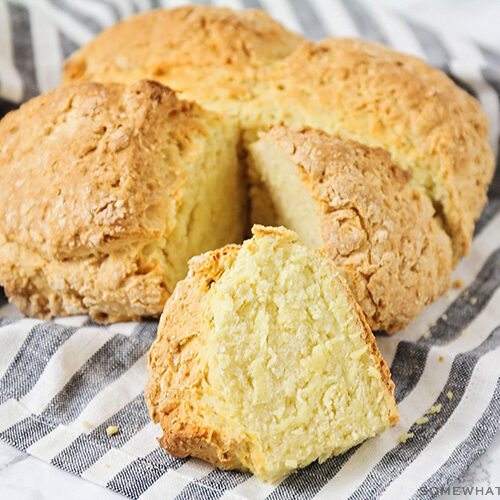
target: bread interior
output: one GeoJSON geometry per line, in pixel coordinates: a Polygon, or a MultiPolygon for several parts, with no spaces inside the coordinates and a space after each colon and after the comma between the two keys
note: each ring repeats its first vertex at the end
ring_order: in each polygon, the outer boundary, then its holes
{"type": "Polygon", "coordinates": [[[307,189],[299,175],[297,167],[291,159],[282,153],[271,139],[265,137],[249,145],[248,150],[249,177],[251,182],[250,190],[251,210],[251,223],[275,226],[283,225],[297,233],[302,242],[313,248],[319,248],[323,246],[321,232],[318,203],[313,198],[307,189]]]}
{"type": "MultiPolygon", "coordinates": [[[[230,120],[222,121],[218,120],[210,124],[212,129],[204,136],[194,136],[189,151],[181,152],[184,171],[184,177],[180,182],[182,194],[177,197],[175,209],[175,226],[159,239],[143,249],[142,258],[150,266],[157,262],[163,265],[168,289],[172,293],[177,282],[186,276],[187,262],[191,257],[232,242],[238,242],[242,240],[245,227],[245,190],[243,169],[238,158],[239,131],[235,123],[230,120]]],[[[166,172],[170,165],[171,159],[166,157],[166,172]]]]}
{"type": "Polygon", "coordinates": [[[296,468],[305,466],[317,459],[323,461],[350,448],[384,430],[395,418],[395,407],[380,369],[376,347],[366,340],[372,335],[365,327],[338,274],[322,256],[288,239],[261,235],[245,243],[232,263],[212,285],[203,302],[202,315],[207,344],[202,354],[205,370],[202,395],[210,411],[207,417],[216,428],[221,428],[242,442],[241,463],[264,481],[275,481],[296,468]]]}

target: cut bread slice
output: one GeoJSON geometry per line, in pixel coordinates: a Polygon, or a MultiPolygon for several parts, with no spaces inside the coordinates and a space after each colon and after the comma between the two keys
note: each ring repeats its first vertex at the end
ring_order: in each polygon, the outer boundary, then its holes
{"type": "Polygon", "coordinates": [[[163,431],[160,443],[171,454],[178,457],[195,456],[222,468],[249,470],[265,481],[275,481],[296,469],[343,452],[393,425],[399,419],[388,368],[381,357],[370,329],[343,279],[324,255],[297,242],[296,234],[284,228],[253,227],[253,237],[241,246],[234,245],[191,259],[188,277],[180,283],[167,303],[159,325],[158,336],[149,353],[149,377],[146,389],[146,400],[154,422],[161,424],[163,431]]]}
{"type": "Polygon", "coordinates": [[[0,195],[0,279],[10,299],[26,314],[47,318],[52,316],[89,313],[95,320],[106,322],[160,315],[167,297],[187,271],[187,262],[192,256],[231,242],[241,241],[246,223],[245,189],[237,155],[239,131],[234,122],[193,103],[178,100],[173,91],[155,82],[141,81],[132,85],[84,83],[57,89],[33,99],[5,117],[0,124],[0,169],[3,185],[0,195]]]}
{"type": "Polygon", "coordinates": [[[451,241],[435,217],[432,203],[422,190],[410,184],[410,174],[392,164],[390,154],[380,149],[369,148],[353,141],[343,140],[314,129],[306,128],[294,131],[284,126],[276,126],[249,147],[252,214],[252,222],[270,225],[283,225],[297,232],[302,241],[313,248],[322,248],[339,267],[346,278],[371,327],[376,330],[384,329],[391,333],[406,326],[426,306],[446,291],[450,284],[453,257],[451,241]]]}

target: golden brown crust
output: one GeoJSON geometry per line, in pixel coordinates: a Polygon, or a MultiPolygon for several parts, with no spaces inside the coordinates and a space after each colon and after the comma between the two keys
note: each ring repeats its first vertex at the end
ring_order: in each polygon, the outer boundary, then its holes
{"type": "Polygon", "coordinates": [[[208,291],[212,282],[222,274],[226,262],[236,255],[240,247],[236,245],[229,245],[221,249],[212,251],[190,260],[188,276],[177,284],[175,291],[166,304],[159,325],[157,338],[149,352],[148,372],[149,376],[145,391],[145,397],[153,422],[160,423],[164,434],[158,441],[172,455],[182,458],[190,455],[208,461],[218,467],[226,469],[244,468],[236,455],[235,450],[240,444],[238,438],[207,425],[203,417],[203,408],[198,407],[196,402],[200,399],[201,385],[204,374],[199,358],[199,353],[205,342],[201,328],[201,305],[203,297],[208,291]]]}
{"type": "Polygon", "coordinates": [[[291,33],[261,10],[232,11],[231,9],[206,6],[186,6],[169,10],[159,9],[136,15],[105,30],[92,41],[74,54],[65,64],[63,83],[87,80],[110,82],[118,81],[131,83],[140,78],[150,78],[161,82],[180,92],[188,92],[188,99],[197,94],[199,101],[205,89],[209,100],[220,94],[227,99],[235,95],[242,97],[246,94],[246,82],[253,79],[254,69],[262,65],[268,64],[289,54],[304,40],[301,36],[291,33]]]}
{"type": "Polygon", "coordinates": [[[478,101],[465,92],[443,73],[429,66],[419,59],[367,41],[331,37],[318,43],[306,42],[289,56],[271,68],[265,68],[260,76],[270,84],[269,98],[277,109],[285,106],[296,108],[296,113],[305,115],[302,124],[294,118],[290,119],[292,125],[310,125],[369,145],[382,147],[390,152],[395,163],[406,170],[421,171],[421,176],[414,175],[412,182],[425,188],[435,204],[453,241],[454,253],[457,259],[468,252],[475,223],[486,201],[486,192],[494,170],[493,156],[488,144],[488,123],[478,101]]]}
{"type": "MultiPolygon", "coordinates": [[[[202,327],[202,302],[212,283],[220,277],[237,255],[241,245],[229,245],[221,249],[190,259],[188,276],[178,284],[174,292],[167,302],[159,324],[158,335],[149,352],[148,375],[145,397],[153,422],[160,423],[164,434],[158,441],[171,454],[178,457],[193,456],[207,461],[220,468],[247,470],[245,457],[249,456],[249,445],[243,437],[230,434],[227,429],[218,429],[206,423],[210,409],[204,407],[201,401],[203,380],[206,376],[206,370],[200,360],[206,341],[202,327]]],[[[385,396],[389,409],[389,420],[392,425],[398,420],[398,413],[393,394],[394,388],[387,365],[380,355],[373,335],[347,285],[331,263],[335,274],[343,285],[351,304],[357,312],[359,325],[363,331],[363,337],[380,372],[382,380],[387,390],[385,396]]],[[[296,234],[282,227],[266,227],[255,225],[252,230],[254,237],[270,236],[290,241],[297,240],[296,234]]]]}
{"type": "Polygon", "coordinates": [[[385,329],[391,333],[405,327],[424,307],[442,294],[450,285],[452,262],[452,252],[449,238],[433,217],[434,211],[431,203],[419,188],[412,187],[409,183],[410,174],[391,163],[390,155],[385,150],[369,148],[353,141],[345,141],[314,129],[306,128],[294,131],[282,126],[275,126],[267,135],[297,166],[298,174],[313,197],[318,203],[324,250],[343,271],[372,328],[376,330],[385,329]]]}
{"type": "Polygon", "coordinates": [[[160,314],[169,292],[166,282],[164,257],[145,258],[144,251],[162,241],[175,227],[175,203],[181,198],[185,175],[182,161],[183,151],[189,151],[192,140],[205,134],[209,123],[221,119],[192,103],[179,101],[171,90],[155,82],[141,81],[127,87],[117,84],[82,83],[58,89],[33,99],[5,117],[0,124],[2,147],[0,151],[0,169],[4,188],[0,192],[0,279],[9,297],[27,314],[46,318],[54,315],[88,313],[102,321],[137,319],[142,316],[160,314]]]}
{"type": "Polygon", "coordinates": [[[160,135],[183,137],[176,127],[184,127],[184,133],[197,128],[195,105],[177,100],[173,92],[154,82],[142,81],[127,89],[117,84],[106,86],[94,83],[82,84],[58,89],[33,99],[5,117],[0,124],[0,132],[4,140],[0,158],[5,189],[0,192],[0,212],[2,231],[7,237],[28,248],[35,247],[44,257],[65,258],[71,256],[85,257],[100,252],[109,252],[136,241],[153,240],[164,232],[172,206],[164,192],[176,193],[182,180],[177,172],[171,172],[176,182],[167,187],[168,180],[158,165],[158,156],[153,152],[161,142],[160,135]],[[165,217],[150,217],[164,212],[165,217]]]}

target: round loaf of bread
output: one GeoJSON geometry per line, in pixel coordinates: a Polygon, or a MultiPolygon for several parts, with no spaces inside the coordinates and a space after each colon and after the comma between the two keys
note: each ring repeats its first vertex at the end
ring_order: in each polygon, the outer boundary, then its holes
{"type": "Polygon", "coordinates": [[[370,148],[350,140],[342,140],[315,129],[306,128],[295,131],[282,125],[274,127],[258,141],[249,146],[252,214],[252,222],[273,225],[283,225],[293,230],[311,247],[324,249],[345,276],[372,329],[393,332],[404,328],[424,307],[442,294],[450,285],[453,258],[450,239],[435,218],[432,203],[422,190],[410,184],[411,174],[392,164],[390,155],[386,150],[370,148]]]}
{"type": "Polygon", "coordinates": [[[434,204],[436,216],[452,240],[455,264],[469,249],[475,223],[486,201],[486,191],[494,170],[493,156],[488,145],[488,123],[478,103],[443,73],[429,66],[419,59],[367,41],[338,38],[329,38],[317,43],[303,42],[259,11],[234,12],[205,7],[188,7],[169,11],[160,10],[132,17],[97,36],[92,42],[75,53],[66,66],[64,81],[88,80],[129,82],[142,77],[156,79],[208,107],[236,117],[240,120],[246,144],[255,141],[258,132],[282,122],[295,128],[309,126],[374,147],[381,147],[389,151],[395,164],[412,173],[411,182],[424,190],[434,204]],[[185,36],[186,30],[199,26],[195,35],[185,36]],[[201,29],[204,21],[210,30],[201,29]],[[156,71],[163,64],[166,71],[156,71]]]}
{"type": "Polygon", "coordinates": [[[245,223],[245,191],[237,155],[239,131],[233,122],[188,102],[179,101],[171,90],[155,82],[141,81],[132,85],[85,83],[60,88],[33,99],[0,121],[0,171],[3,187],[0,191],[0,281],[10,299],[26,314],[43,317],[87,313],[98,321],[116,321],[160,314],[167,298],[178,280],[185,276],[188,259],[204,251],[242,239],[245,223]]]}
{"type": "Polygon", "coordinates": [[[171,454],[178,457],[195,456],[222,468],[249,470],[265,481],[275,481],[298,468],[343,452],[394,424],[398,417],[389,370],[379,354],[373,335],[343,278],[336,271],[329,258],[296,242],[296,234],[285,229],[254,226],[253,237],[241,246],[232,245],[191,260],[187,278],[179,283],[166,305],[161,319],[157,338],[149,353],[149,377],[145,393],[148,406],[154,422],[160,423],[163,431],[160,443],[171,454]]]}

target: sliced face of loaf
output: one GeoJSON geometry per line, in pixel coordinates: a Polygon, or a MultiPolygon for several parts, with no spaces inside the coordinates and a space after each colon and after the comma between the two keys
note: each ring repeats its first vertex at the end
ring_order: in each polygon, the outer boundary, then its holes
{"type": "Polygon", "coordinates": [[[436,218],[432,204],[424,191],[411,185],[409,174],[393,164],[388,153],[380,149],[369,148],[353,141],[339,139],[317,130],[308,128],[293,130],[283,126],[276,126],[249,147],[252,217],[254,223],[283,225],[297,232],[302,241],[314,248],[323,249],[341,270],[363,310],[371,327],[376,330],[384,329],[391,332],[404,328],[426,306],[442,294],[449,287],[452,267],[452,254],[451,241],[436,218]]]}
{"type": "Polygon", "coordinates": [[[230,246],[191,260],[188,277],[180,283],[167,303],[160,323],[158,336],[149,353],[149,375],[146,398],[153,420],[161,424],[164,433],[160,441],[169,453],[181,457],[190,455],[207,460],[219,467],[249,470],[265,481],[273,481],[318,459],[322,461],[382,432],[398,419],[389,372],[377,349],[374,338],[344,280],[325,256],[297,242],[295,234],[285,229],[254,226],[253,237],[241,246],[230,246]]]}
{"type": "Polygon", "coordinates": [[[141,81],[132,85],[84,83],[58,89],[33,99],[1,120],[0,171],[4,188],[0,192],[0,279],[10,299],[26,314],[44,317],[88,313],[98,321],[128,320],[160,314],[168,296],[187,271],[187,261],[192,256],[242,238],[245,221],[245,195],[237,154],[239,131],[233,122],[194,104],[178,100],[173,91],[155,82],[141,81]]]}

